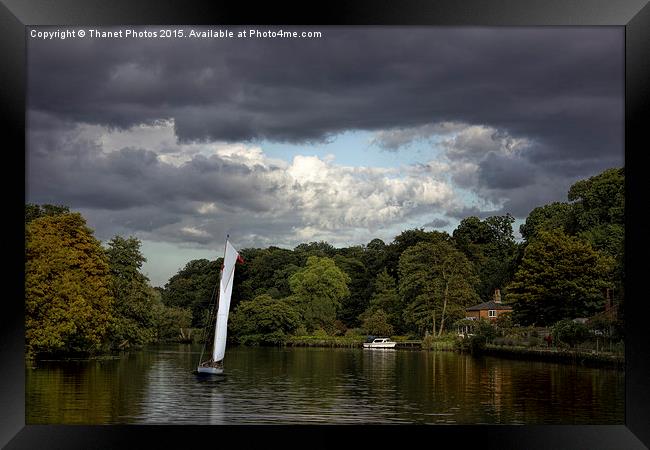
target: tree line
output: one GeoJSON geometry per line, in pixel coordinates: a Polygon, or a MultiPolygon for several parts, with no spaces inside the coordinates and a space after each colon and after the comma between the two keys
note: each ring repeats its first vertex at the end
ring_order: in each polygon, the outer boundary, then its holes
{"type": "MultiPolygon", "coordinates": [[[[464,218],[451,234],[419,228],[403,231],[388,243],[376,238],[364,245],[336,248],[325,241],[299,244],[296,248],[246,248],[239,251],[246,261],[235,272],[228,336],[239,343],[282,343],[291,334],[327,333],[334,336],[349,333],[388,335],[442,335],[465,316],[465,307],[490,299],[496,287],[503,291],[503,302],[513,307],[512,321],[522,325],[549,326],[561,320],[592,316],[604,308],[604,290],[610,288],[620,309],[618,329],[622,330],[624,291],[624,169],[614,168],[570,186],[566,202],[556,202],[533,209],[520,229],[522,241],[514,239],[512,215],[464,218]]],[[[28,346],[35,350],[102,348],[139,344],[171,338],[180,323],[197,328],[204,327],[222,260],[191,260],[161,288],[152,288],[140,271],[143,260],[138,239],[115,236],[104,249],[80,216],[64,207],[26,205],[27,263],[26,291],[28,346]]]]}
{"type": "Polygon", "coordinates": [[[191,326],[191,312],[185,309],[164,305],[160,290],[151,287],[148,278],[141,273],[142,263],[146,261],[140,251],[140,240],[115,236],[104,249],[80,213],[71,212],[67,206],[26,204],[25,212],[26,232],[25,295],[26,354],[30,357],[42,354],[55,354],[102,353],[176,338],[182,328],[191,326]]]}

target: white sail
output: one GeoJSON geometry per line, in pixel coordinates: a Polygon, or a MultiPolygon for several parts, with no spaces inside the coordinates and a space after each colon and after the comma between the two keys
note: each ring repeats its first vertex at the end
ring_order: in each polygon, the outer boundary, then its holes
{"type": "Polygon", "coordinates": [[[228,317],[234,277],[235,266],[239,257],[238,253],[232,245],[227,240],[220,283],[219,302],[215,330],[215,334],[213,352],[213,361],[220,361],[224,358],[226,343],[228,317]]]}

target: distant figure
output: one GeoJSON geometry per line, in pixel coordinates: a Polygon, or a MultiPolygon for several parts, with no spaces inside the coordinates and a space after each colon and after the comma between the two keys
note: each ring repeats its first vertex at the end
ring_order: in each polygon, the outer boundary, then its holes
{"type": "Polygon", "coordinates": [[[551,347],[552,341],[553,340],[551,334],[548,334],[544,339],[547,343],[547,347],[551,347]]]}

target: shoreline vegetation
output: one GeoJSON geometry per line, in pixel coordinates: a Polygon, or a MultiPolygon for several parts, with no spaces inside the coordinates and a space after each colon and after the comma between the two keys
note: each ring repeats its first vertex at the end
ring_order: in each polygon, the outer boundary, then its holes
{"type": "MultiPolygon", "coordinates": [[[[578,362],[622,363],[624,334],[624,168],[613,168],[571,185],[565,202],[555,202],[533,208],[519,228],[521,238],[515,238],[513,227],[515,219],[510,213],[483,218],[472,216],[463,218],[452,232],[417,228],[404,230],[389,242],[376,238],[367,243],[338,248],[325,241],[302,243],[292,249],[276,247],[240,249],[244,262],[235,273],[228,326],[229,344],[256,346],[361,347],[367,336],[391,336],[397,341],[420,341],[423,349],[578,362]],[[509,307],[512,312],[468,320],[465,309],[498,298],[509,307]]],[[[191,260],[161,287],[153,287],[142,269],[145,259],[139,238],[118,236],[101,243],[82,215],[63,205],[25,205],[25,319],[26,355],[37,359],[113,355],[152,344],[175,342],[200,342],[208,346],[214,326],[210,321],[222,258],[191,260]]]]}
{"type": "MultiPolygon", "coordinates": [[[[478,351],[473,351],[467,347],[462,345],[463,339],[453,335],[449,335],[434,339],[413,340],[406,336],[394,336],[390,338],[398,343],[398,348],[388,351],[407,351],[452,352],[476,354],[476,356],[487,356],[508,359],[549,362],[594,367],[613,368],[624,371],[625,361],[622,349],[617,352],[600,351],[592,349],[580,349],[532,347],[521,345],[510,345],[486,344],[478,351]],[[408,346],[399,347],[400,343],[408,343],[408,346]]],[[[266,347],[301,347],[324,348],[363,348],[363,343],[368,341],[366,336],[340,336],[303,335],[287,337],[283,343],[274,345],[260,345],[266,347]]],[[[28,358],[28,362],[107,360],[119,359],[130,352],[142,350],[144,346],[109,354],[87,355],[64,355],[56,356],[50,355],[28,358]]],[[[193,344],[188,340],[173,340],[161,344],[193,344]]],[[[259,345],[235,344],[247,347],[259,345]]]]}

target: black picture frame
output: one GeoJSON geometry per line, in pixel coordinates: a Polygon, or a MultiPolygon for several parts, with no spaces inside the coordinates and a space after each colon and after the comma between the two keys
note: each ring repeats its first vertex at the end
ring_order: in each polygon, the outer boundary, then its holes
{"type": "Polygon", "coordinates": [[[275,24],[294,25],[432,25],[531,26],[625,26],[626,290],[626,372],[625,425],[553,426],[486,426],[328,427],[286,427],[252,426],[230,427],[189,426],[25,426],[24,302],[24,268],[17,260],[24,260],[24,225],[23,216],[25,195],[20,198],[20,184],[10,177],[3,177],[4,191],[12,193],[10,218],[4,220],[10,234],[7,276],[0,327],[0,443],[8,449],[37,448],[128,448],[146,446],[162,448],[186,448],[202,442],[211,446],[236,438],[247,448],[272,442],[284,446],[340,446],[350,442],[347,438],[360,437],[360,445],[438,445],[443,438],[446,445],[459,447],[539,449],[543,448],[626,449],[647,448],[650,444],[650,372],[645,310],[643,252],[648,246],[642,218],[644,207],[643,154],[648,145],[642,146],[650,96],[650,8],[647,0],[612,1],[608,0],[502,0],[498,1],[466,0],[369,0],[289,3],[279,4],[215,3],[192,0],[111,0],[0,0],[0,102],[6,141],[15,143],[4,148],[13,157],[6,171],[18,174],[25,169],[24,149],[25,139],[26,43],[24,27],[38,25],[228,24],[233,25],[275,24]],[[343,440],[338,436],[341,430],[347,435],[343,440]]]}

